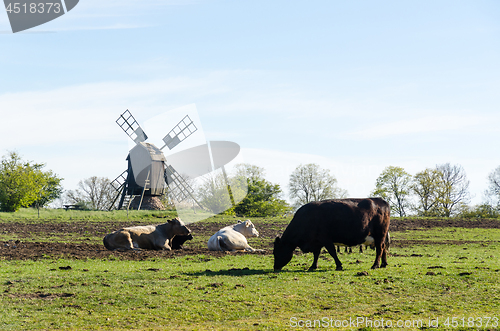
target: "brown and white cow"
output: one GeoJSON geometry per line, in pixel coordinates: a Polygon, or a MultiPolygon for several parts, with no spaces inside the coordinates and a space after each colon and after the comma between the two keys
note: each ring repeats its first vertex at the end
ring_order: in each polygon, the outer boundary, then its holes
{"type": "Polygon", "coordinates": [[[282,236],[275,239],[273,252],[274,256],[274,270],[281,270],[292,259],[294,250],[298,246],[304,253],[313,252],[314,260],[309,270],[315,270],[321,250],[324,246],[336,262],[336,270],[342,270],[342,265],[336,254],[335,245],[355,246],[366,243],[372,236],[376,250],[376,257],[372,269],[378,268],[382,258],[381,267],[387,267],[386,241],[390,222],[390,205],[381,198],[368,198],[366,199],[348,199],[326,200],[308,203],[297,210],[292,220],[285,230],[282,236]]]}
{"type": "Polygon", "coordinates": [[[244,222],[238,221],[238,223],[233,225],[227,226],[223,228],[210,237],[207,244],[210,251],[233,251],[242,250],[251,252],[262,251],[262,250],[255,249],[249,246],[247,242],[247,237],[258,237],[259,234],[254,225],[249,219],[244,222]]]}
{"type": "Polygon", "coordinates": [[[178,235],[189,235],[191,232],[179,218],[175,218],[163,224],[157,225],[137,226],[124,228],[111,233],[104,237],[103,242],[106,248],[110,250],[130,250],[134,249],[165,250],[171,250],[172,238],[178,235]]]}

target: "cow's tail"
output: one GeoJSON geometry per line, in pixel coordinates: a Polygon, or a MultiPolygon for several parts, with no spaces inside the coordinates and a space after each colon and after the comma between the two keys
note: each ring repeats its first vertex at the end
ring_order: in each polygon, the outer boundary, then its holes
{"type": "Polygon", "coordinates": [[[109,234],[107,235],[103,238],[103,243],[105,247],[109,250],[113,250],[113,249],[110,245],[108,241],[109,234]]]}
{"type": "Polygon", "coordinates": [[[389,251],[391,243],[390,233],[388,231],[386,236],[385,243],[385,247],[387,251],[389,251]]]}

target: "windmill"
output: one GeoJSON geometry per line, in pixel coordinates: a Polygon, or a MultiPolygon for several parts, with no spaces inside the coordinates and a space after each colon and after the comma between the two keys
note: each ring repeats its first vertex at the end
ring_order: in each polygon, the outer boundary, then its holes
{"type": "MultiPolygon", "coordinates": [[[[128,163],[128,168],[111,183],[117,194],[110,209],[120,197],[117,209],[122,209],[125,205],[128,209],[133,201],[137,201],[137,210],[141,208],[144,199],[152,197],[160,197],[167,194],[174,203],[178,213],[184,221],[199,220],[229,208],[245,196],[234,199],[229,181],[225,169],[225,165],[235,158],[240,150],[239,145],[233,142],[225,141],[213,141],[169,155],[168,160],[163,153],[163,149],[173,150],[199,129],[189,115],[185,115],[163,138],[163,146],[159,148],[147,141],[148,137],[128,109],[115,121],[122,130],[134,141],[135,145],[130,151],[126,159],[128,163]],[[218,169],[222,170],[227,186],[226,193],[216,193],[228,196],[218,200],[231,201],[231,205],[223,205],[216,211],[209,211],[196,199],[193,188],[186,178],[193,180],[198,177],[212,173],[218,169]],[[196,214],[196,210],[205,212],[196,214]]],[[[238,192],[244,190],[246,196],[247,187],[238,187],[238,192]]]]}

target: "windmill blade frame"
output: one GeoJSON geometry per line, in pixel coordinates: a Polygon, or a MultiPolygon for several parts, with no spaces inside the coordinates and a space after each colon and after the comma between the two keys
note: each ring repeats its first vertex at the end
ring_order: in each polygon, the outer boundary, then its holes
{"type": "MultiPolygon", "coordinates": [[[[111,187],[117,191],[117,193],[110,206],[108,210],[111,210],[114,206],[118,198],[118,197],[122,196],[126,189],[127,180],[128,176],[128,170],[125,170],[110,183],[111,187]]],[[[123,198],[122,198],[119,205],[118,209],[120,209],[123,202],[123,198]]]]}
{"type": "Polygon", "coordinates": [[[170,165],[166,165],[164,175],[165,181],[168,187],[168,193],[173,198],[175,202],[181,202],[189,198],[193,199],[193,200],[201,209],[206,210],[197,200],[194,196],[194,190],[180,174],[170,165]]]}
{"type": "Polygon", "coordinates": [[[192,134],[198,130],[198,129],[194,123],[187,114],[166,136],[162,139],[165,144],[164,146],[160,148],[161,150],[166,147],[168,147],[170,151],[175,147],[181,142],[187,138],[192,134]]]}
{"type": "Polygon", "coordinates": [[[116,121],[116,122],[129,137],[136,143],[147,141],[148,137],[129,110],[128,109],[124,112],[120,116],[116,121]]]}

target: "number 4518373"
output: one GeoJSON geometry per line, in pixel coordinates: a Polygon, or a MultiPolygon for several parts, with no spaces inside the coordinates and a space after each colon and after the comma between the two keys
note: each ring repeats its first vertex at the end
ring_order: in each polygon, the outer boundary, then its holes
{"type": "Polygon", "coordinates": [[[62,4],[58,3],[32,2],[34,3],[9,3],[6,8],[6,10],[9,14],[28,13],[34,14],[37,13],[41,14],[46,13],[56,13],[56,14],[61,12],[61,5],[62,4]]]}

